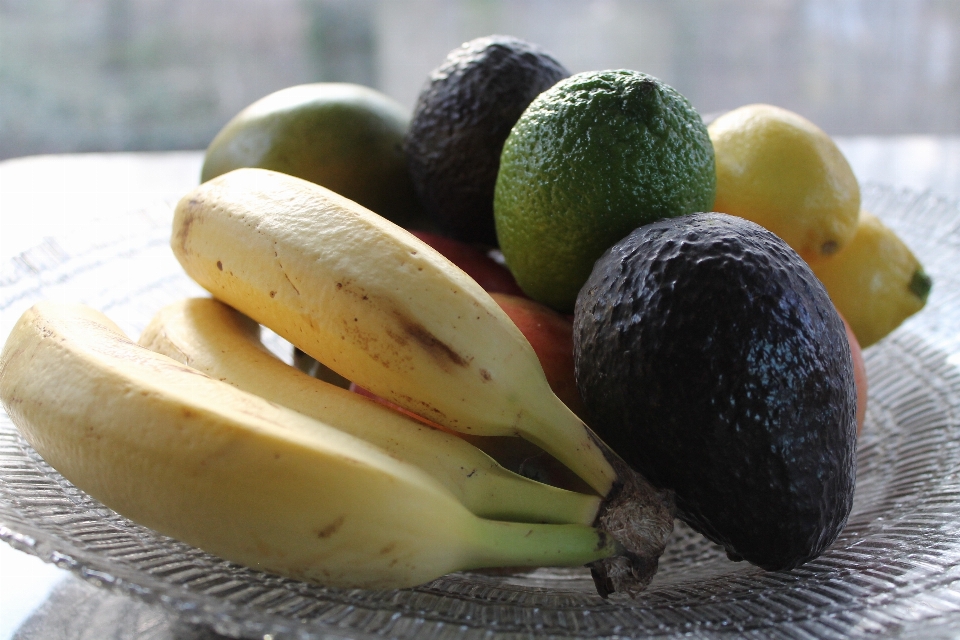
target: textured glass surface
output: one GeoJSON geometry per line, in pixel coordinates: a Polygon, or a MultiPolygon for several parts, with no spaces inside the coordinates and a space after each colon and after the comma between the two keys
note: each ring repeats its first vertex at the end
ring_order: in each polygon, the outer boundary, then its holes
{"type": "MultiPolygon", "coordinates": [[[[935,281],[929,305],[890,336],[865,352],[870,384],[868,415],[858,454],[858,481],[853,514],[839,539],[822,557],[792,572],[769,572],[728,560],[717,547],[680,525],[651,587],[636,600],[598,598],[586,570],[465,573],[450,575],[418,588],[383,592],[328,589],[270,576],[226,562],[137,525],[107,509],[68,483],[21,440],[7,417],[0,413],[0,539],[67,569],[89,582],[178,611],[186,622],[208,624],[226,636],[283,638],[344,637],[517,638],[535,636],[647,636],[848,637],[890,635],[951,637],[960,626],[960,281],[960,209],[957,202],[867,185],[863,202],[910,243],[935,281]]],[[[163,303],[202,292],[181,271],[167,247],[167,218],[154,215],[79,255],[66,255],[53,241],[21,257],[14,273],[0,281],[0,311],[14,317],[39,298],[82,300],[105,312],[134,337],[163,303]]]]}

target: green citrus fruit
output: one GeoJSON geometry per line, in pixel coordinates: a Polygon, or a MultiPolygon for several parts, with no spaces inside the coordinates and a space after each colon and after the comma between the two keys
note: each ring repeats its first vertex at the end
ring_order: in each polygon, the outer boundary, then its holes
{"type": "Polygon", "coordinates": [[[649,75],[627,69],[575,74],[539,95],[526,109],[508,136],[501,156],[494,201],[496,232],[505,259],[519,284],[529,296],[560,311],[569,313],[598,256],[634,229],[655,220],[712,209],[715,187],[714,152],[704,123],[690,103],[674,89],[649,75]]]}
{"type": "Polygon", "coordinates": [[[201,176],[202,182],[240,167],[258,167],[286,173],[324,186],[401,225],[412,219],[420,209],[402,150],[402,142],[409,123],[409,115],[403,107],[385,95],[367,87],[346,83],[316,83],[289,87],[262,98],[239,113],[218,133],[207,150],[201,176]]]}

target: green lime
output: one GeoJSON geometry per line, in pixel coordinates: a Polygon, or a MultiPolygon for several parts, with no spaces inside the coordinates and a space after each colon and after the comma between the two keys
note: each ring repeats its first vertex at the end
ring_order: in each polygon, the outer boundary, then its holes
{"type": "Polygon", "coordinates": [[[405,224],[419,212],[419,205],[401,148],[409,123],[409,113],[394,100],[370,88],[347,83],[315,83],[284,88],[255,102],[235,116],[218,134],[207,149],[201,177],[204,182],[223,173],[242,167],[258,167],[286,173],[324,186],[399,224],[405,224]]]}
{"type": "Polygon", "coordinates": [[[501,156],[494,201],[496,231],[501,250],[518,283],[529,296],[560,311],[569,313],[596,260],[605,250],[639,226],[664,218],[712,209],[716,181],[713,147],[701,116],[680,93],[652,76],[627,69],[579,73],[561,81],[537,97],[526,109],[508,136],[501,156]]]}

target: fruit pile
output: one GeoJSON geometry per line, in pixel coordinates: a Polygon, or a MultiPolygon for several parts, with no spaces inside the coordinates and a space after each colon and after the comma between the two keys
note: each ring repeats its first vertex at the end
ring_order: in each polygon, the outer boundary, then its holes
{"type": "Polygon", "coordinates": [[[245,566],[334,587],[383,589],[413,586],[455,570],[526,566],[589,566],[600,594],[639,592],[652,577],[678,516],[739,559],[773,570],[796,567],[828,549],[846,523],[854,492],[856,436],[864,414],[867,384],[859,345],[875,343],[923,305],[931,282],[906,246],[874,216],[860,210],[858,184],[832,141],[812,124],[782,109],[752,104],[706,124],[683,96],[654,77],[630,70],[570,74],[550,54],[515,38],[495,36],[465,43],[431,74],[409,121],[402,108],[373,90],[344,84],[304,85],[268,95],[236,116],[208,147],[200,184],[176,206],[170,244],[184,271],[213,296],[179,301],[160,310],[135,343],[101,313],[83,306],[41,303],[23,313],[0,354],[0,398],[25,439],[68,480],[134,521],[245,566]],[[274,357],[259,340],[264,325],[294,345],[296,368],[274,357]]]}

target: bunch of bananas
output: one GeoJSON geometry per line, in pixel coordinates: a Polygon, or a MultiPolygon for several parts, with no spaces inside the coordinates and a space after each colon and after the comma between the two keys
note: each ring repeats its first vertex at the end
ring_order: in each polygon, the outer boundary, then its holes
{"type": "Polygon", "coordinates": [[[103,314],[83,306],[40,303],[23,314],[0,355],[0,398],[27,441],[72,483],[134,521],[233,561],[270,572],[336,587],[381,589],[414,586],[452,571],[501,566],[590,566],[600,594],[638,591],[650,581],[673,525],[672,499],[635,474],[553,394],[529,342],[481,287],[425,243],[381,217],[321,186],[265,169],[238,169],[196,187],[176,207],[171,245],[185,271],[216,298],[184,300],[161,310],[135,344],[103,314]],[[573,471],[595,491],[594,496],[541,484],[509,472],[454,431],[477,436],[519,436],[539,446],[573,471]],[[259,340],[262,324],[349,380],[449,430],[437,430],[363,397],[306,375],[275,358],[259,340]]]}

